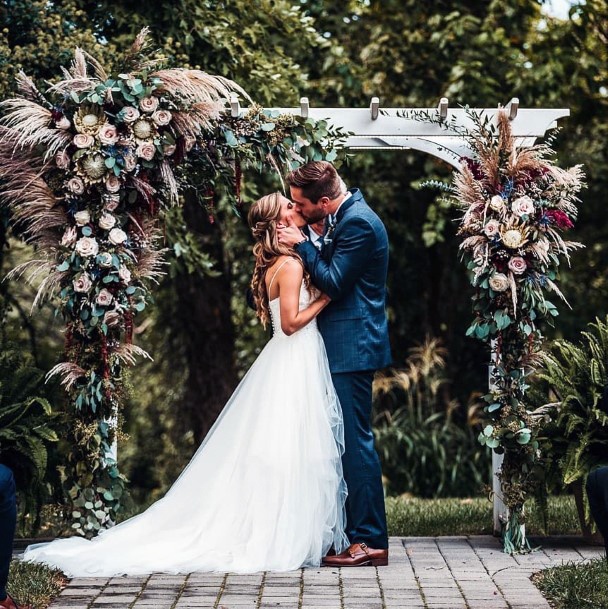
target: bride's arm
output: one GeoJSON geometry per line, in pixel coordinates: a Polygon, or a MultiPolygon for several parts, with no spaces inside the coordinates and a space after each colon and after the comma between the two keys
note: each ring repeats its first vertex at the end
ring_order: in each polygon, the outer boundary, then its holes
{"type": "Polygon", "coordinates": [[[281,325],[283,332],[287,335],[291,335],[306,325],[313,319],[329,304],[330,300],[328,296],[322,294],[306,308],[299,312],[299,305],[300,289],[303,277],[303,269],[300,263],[295,260],[291,260],[281,268],[277,278],[280,298],[281,325]]]}

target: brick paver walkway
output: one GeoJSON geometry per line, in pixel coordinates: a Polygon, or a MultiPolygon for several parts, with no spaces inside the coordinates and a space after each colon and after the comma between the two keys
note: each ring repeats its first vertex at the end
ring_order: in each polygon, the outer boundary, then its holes
{"type": "Polygon", "coordinates": [[[487,536],[390,539],[390,563],[388,567],[302,569],[286,573],[264,573],[248,575],[194,573],[186,576],[159,574],[144,577],[74,578],[49,609],[264,609],[502,609],[550,609],[548,604],[528,577],[536,571],[568,561],[581,561],[602,555],[602,548],[577,544],[574,540],[543,540],[543,549],[528,555],[512,557],[502,553],[499,540],[487,536]]]}

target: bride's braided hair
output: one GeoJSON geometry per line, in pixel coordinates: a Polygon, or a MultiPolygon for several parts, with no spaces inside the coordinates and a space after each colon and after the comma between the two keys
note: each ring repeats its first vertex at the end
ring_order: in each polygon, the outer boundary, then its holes
{"type": "MultiPolygon", "coordinates": [[[[251,286],[258,316],[264,326],[270,321],[269,300],[265,279],[267,271],[274,263],[279,256],[286,255],[291,257],[302,263],[301,259],[294,249],[278,242],[277,226],[281,213],[281,193],[275,192],[261,198],[254,203],[249,210],[248,221],[255,243],[253,247],[253,252],[255,259],[255,266],[251,282],[251,286]]],[[[305,284],[309,285],[309,274],[304,270],[305,284]]]]}

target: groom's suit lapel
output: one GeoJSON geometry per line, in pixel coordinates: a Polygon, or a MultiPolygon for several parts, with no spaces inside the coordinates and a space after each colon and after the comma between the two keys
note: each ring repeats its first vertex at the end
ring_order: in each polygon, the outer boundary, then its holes
{"type": "Polygon", "coordinates": [[[321,254],[323,259],[327,261],[331,260],[335,247],[335,240],[340,222],[348,211],[355,203],[363,198],[361,191],[358,189],[353,189],[351,192],[351,196],[341,205],[334,219],[334,223],[333,227],[330,225],[329,218],[326,223],[326,229],[321,254]]]}

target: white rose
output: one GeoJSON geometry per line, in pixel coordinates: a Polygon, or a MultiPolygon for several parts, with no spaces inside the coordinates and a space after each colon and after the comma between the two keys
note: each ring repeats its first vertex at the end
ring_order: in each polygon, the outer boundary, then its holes
{"type": "Polygon", "coordinates": [[[62,116],[59,120],[55,121],[55,123],[56,127],[63,130],[67,130],[71,128],[71,123],[69,119],[65,116],[62,116]]]}
{"type": "Polygon", "coordinates": [[[154,144],[150,142],[142,142],[137,149],[137,155],[147,161],[151,161],[155,155],[156,149],[154,144]]]}
{"type": "Polygon", "coordinates": [[[81,237],[76,243],[75,248],[78,254],[85,257],[96,256],[99,250],[99,246],[95,238],[89,237],[81,237]]]}
{"type": "Polygon", "coordinates": [[[503,198],[499,195],[494,195],[491,199],[489,205],[489,207],[493,210],[498,212],[502,210],[505,206],[503,198]]]}
{"type": "Polygon", "coordinates": [[[83,226],[89,223],[90,221],[90,214],[88,210],[81,210],[83,211],[76,212],[74,215],[74,219],[77,225],[79,226],[83,226]]]}
{"type": "Polygon", "coordinates": [[[126,233],[122,229],[118,228],[113,228],[108,235],[108,240],[115,245],[121,244],[126,241],[127,237],[126,233]]]}
{"type": "Polygon", "coordinates": [[[509,281],[506,275],[502,273],[494,273],[489,280],[489,285],[492,290],[496,292],[503,292],[507,290],[509,286],[509,281]]]}
{"type": "Polygon", "coordinates": [[[66,150],[58,153],[55,157],[57,167],[61,169],[65,169],[69,168],[71,159],[66,150]]]}
{"type": "Polygon", "coordinates": [[[79,133],[74,136],[73,141],[74,145],[78,148],[82,149],[91,147],[94,143],[94,138],[88,134],[79,133]]]}
{"type": "Polygon", "coordinates": [[[109,306],[113,300],[113,296],[108,290],[104,288],[98,293],[96,300],[96,304],[103,306],[109,306]]]}
{"type": "Polygon", "coordinates": [[[108,192],[113,193],[117,193],[120,189],[122,185],[121,181],[115,174],[111,174],[106,177],[105,182],[105,187],[108,192]]]}
{"type": "Polygon", "coordinates": [[[121,265],[119,269],[118,274],[123,283],[128,284],[131,280],[131,273],[128,268],[124,265],[121,265]]]}
{"type": "Polygon", "coordinates": [[[98,134],[99,140],[104,144],[108,145],[112,145],[116,143],[118,139],[118,135],[116,127],[113,124],[105,123],[101,128],[98,134]]]}
{"type": "Polygon", "coordinates": [[[140,116],[140,112],[135,108],[131,106],[126,106],[119,112],[119,116],[121,117],[124,122],[130,123],[136,121],[140,116]]]}
{"type": "Polygon", "coordinates": [[[158,126],[163,126],[167,125],[171,122],[172,118],[171,113],[167,110],[158,110],[152,115],[152,119],[154,123],[158,126]]]}
{"type": "Polygon", "coordinates": [[[139,104],[139,108],[144,112],[151,113],[156,111],[159,105],[159,101],[157,97],[151,96],[150,97],[146,97],[140,100],[139,104]]]}
{"type": "Polygon", "coordinates": [[[84,273],[77,278],[73,280],[73,287],[75,292],[84,293],[88,292],[92,285],[92,281],[87,273],[84,273]]]}
{"type": "Polygon", "coordinates": [[[67,187],[70,192],[74,194],[79,195],[83,194],[85,189],[84,182],[78,177],[72,177],[67,183],[67,187]]]}
{"type": "Polygon", "coordinates": [[[98,223],[100,227],[105,230],[111,230],[115,226],[116,222],[116,218],[110,213],[104,212],[101,216],[98,223]]]}
{"type": "Polygon", "coordinates": [[[508,267],[515,275],[519,275],[523,274],[526,270],[527,264],[524,258],[517,256],[519,257],[513,257],[509,260],[508,267]]]}
{"type": "Polygon", "coordinates": [[[486,224],[483,229],[484,234],[490,239],[499,233],[500,229],[500,225],[498,221],[494,219],[490,219],[486,224]]]}
{"type": "Polygon", "coordinates": [[[103,197],[104,205],[104,210],[110,212],[115,211],[118,206],[120,202],[120,196],[115,194],[111,195],[106,195],[103,197]]]}
{"type": "Polygon", "coordinates": [[[61,242],[61,246],[69,246],[73,245],[76,241],[78,235],[76,228],[72,226],[66,229],[62,237],[61,242]]]}
{"type": "Polygon", "coordinates": [[[113,262],[112,256],[110,253],[106,252],[102,252],[102,253],[98,255],[97,260],[98,264],[102,267],[107,268],[111,267],[113,262]]]}
{"type": "Polygon", "coordinates": [[[513,213],[521,217],[523,215],[530,215],[534,213],[534,204],[531,198],[527,196],[523,196],[516,199],[512,202],[511,208],[513,213]]]}

